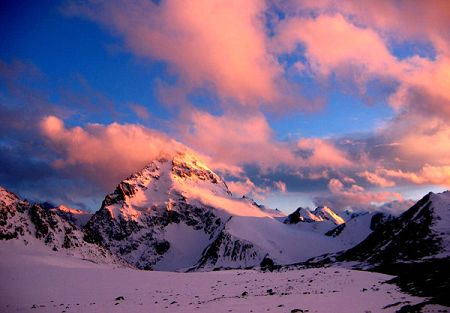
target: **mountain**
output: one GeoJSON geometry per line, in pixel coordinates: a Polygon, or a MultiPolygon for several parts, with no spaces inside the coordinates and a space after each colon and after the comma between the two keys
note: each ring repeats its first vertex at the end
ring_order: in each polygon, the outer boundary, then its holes
{"type": "Polygon", "coordinates": [[[322,222],[323,220],[322,218],[317,216],[312,212],[308,209],[303,208],[299,207],[285,219],[284,223],[289,224],[296,224],[300,222],[312,223],[313,222],[322,222]]]}
{"type": "MultiPolygon", "coordinates": [[[[100,210],[96,212],[86,226],[87,239],[104,245],[127,262],[141,269],[162,269],[171,270],[191,267],[199,260],[204,249],[219,236],[230,217],[238,214],[254,216],[271,216],[245,200],[233,199],[224,181],[216,174],[190,154],[177,154],[172,157],[162,157],[149,163],[145,168],[129,177],[120,183],[114,192],[106,196],[100,210]]],[[[234,251],[233,257],[238,258],[240,252],[234,251]]],[[[233,241],[236,245],[240,243],[233,241]]]]}
{"type": "MultiPolygon", "coordinates": [[[[342,250],[360,247],[360,242],[376,233],[390,221],[385,215],[375,213],[355,214],[344,212],[338,214],[328,207],[319,207],[312,211],[300,207],[287,217],[282,213],[259,204],[247,197],[237,198],[232,195],[223,179],[191,153],[177,153],[170,156],[162,156],[152,161],[142,169],[120,182],[114,191],[105,197],[99,210],[93,214],[63,206],[30,204],[1,188],[2,207],[0,221],[0,239],[19,239],[26,243],[38,241],[57,251],[69,252],[84,258],[122,263],[141,269],[189,271],[199,271],[216,269],[257,267],[266,264],[284,265],[302,262],[326,254],[343,258],[342,250]]],[[[354,252],[359,258],[364,259],[363,250],[354,252]]]]}
{"type": "MultiPolygon", "coordinates": [[[[448,295],[450,284],[450,191],[436,194],[430,193],[425,196],[404,213],[397,217],[386,218],[378,214],[373,217],[371,225],[374,229],[362,242],[347,250],[334,254],[329,254],[314,258],[305,263],[308,266],[321,266],[338,263],[352,267],[362,268],[397,276],[390,281],[400,286],[402,290],[415,295],[429,298],[429,303],[437,303],[450,306],[448,295]]],[[[414,312],[420,312],[420,305],[414,312]]]]}
{"type": "MultiPolygon", "coordinates": [[[[345,223],[345,219],[336,213],[330,208],[326,206],[322,207],[317,207],[313,212],[308,209],[300,207],[295,211],[289,215],[284,221],[284,223],[289,224],[296,224],[300,222],[310,223],[319,222],[329,222],[328,225],[339,225],[345,223]]],[[[346,218],[349,216],[349,212],[344,212],[346,218]]]]}
{"type": "Polygon", "coordinates": [[[318,207],[314,210],[313,214],[317,217],[323,221],[330,221],[336,225],[340,225],[346,222],[345,221],[345,220],[328,207],[324,206],[325,207],[318,207]]]}
{"type": "Polygon", "coordinates": [[[142,269],[171,270],[206,270],[218,268],[242,268],[259,266],[263,260],[271,259],[275,263],[288,264],[327,252],[335,252],[347,247],[334,238],[280,222],[283,214],[260,205],[248,198],[237,198],[233,197],[224,180],[191,154],[179,153],[174,156],[162,157],[151,162],[143,169],[124,180],[118,185],[114,192],[105,197],[100,210],[95,213],[85,227],[87,241],[101,244],[130,264],[142,269]]]}
{"type": "Polygon", "coordinates": [[[96,263],[101,263],[124,264],[120,260],[103,247],[98,245],[85,242],[83,238],[85,236],[83,230],[63,218],[53,210],[43,208],[37,204],[31,204],[5,189],[0,186],[0,240],[5,240],[18,241],[26,245],[36,246],[41,248],[46,247],[47,250],[59,251],[65,254],[92,261],[96,263]]]}
{"type": "Polygon", "coordinates": [[[59,206],[52,208],[50,208],[50,210],[58,215],[65,220],[70,222],[76,225],[81,228],[85,226],[90,219],[92,217],[93,213],[81,210],[68,207],[64,205],[59,205],[59,206]]]}
{"type": "Polygon", "coordinates": [[[430,193],[425,196],[413,206],[398,217],[383,223],[363,241],[359,244],[338,256],[337,260],[348,260],[364,262],[373,266],[400,262],[415,261],[423,260],[433,258],[443,258],[450,257],[450,191],[436,194],[430,193]]]}

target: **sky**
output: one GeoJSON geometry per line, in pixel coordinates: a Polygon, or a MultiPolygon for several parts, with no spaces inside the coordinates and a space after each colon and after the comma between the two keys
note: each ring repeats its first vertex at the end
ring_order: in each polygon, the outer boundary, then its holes
{"type": "Polygon", "coordinates": [[[269,206],[290,212],[299,206],[327,205],[337,209],[402,211],[429,191],[440,192],[450,187],[450,31],[450,2],[444,0],[352,1],[313,0],[179,1],[166,0],[108,1],[19,1],[1,1],[0,8],[0,185],[32,201],[45,201],[90,210],[97,210],[106,194],[111,193],[119,182],[163,153],[191,150],[225,178],[234,196],[248,195],[269,206]]]}

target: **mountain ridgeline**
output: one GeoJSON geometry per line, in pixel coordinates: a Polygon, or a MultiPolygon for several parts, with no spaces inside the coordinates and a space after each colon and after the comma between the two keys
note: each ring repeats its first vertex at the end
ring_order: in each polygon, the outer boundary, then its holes
{"type": "Polygon", "coordinates": [[[224,180],[191,154],[179,153],[169,157],[161,157],[152,161],[144,168],[122,181],[112,193],[106,196],[100,209],[93,214],[63,206],[55,207],[29,203],[0,187],[0,239],[20,241],[27,245],[46,245],[52,250],[100,263],[109,263],[149,270],[194,271],[296,264],[323,264],[333,262],[357,262],[362,267],[382,267],[390,264],[448,258],[450,251],[450,193],[429,194],[397,218],[380,213],[353,213],[345,212],[338,214],[328,207],[319,207],[312,211],[300,207],[287,217],[279,211],[267,208],[246,197],[239,198],[233,197],[224,180]]]}

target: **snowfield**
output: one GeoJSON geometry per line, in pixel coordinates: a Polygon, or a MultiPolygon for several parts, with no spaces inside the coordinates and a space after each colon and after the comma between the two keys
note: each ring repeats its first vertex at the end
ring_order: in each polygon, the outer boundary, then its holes
{"type": "Polygon", "coordinates": [[[27,246],[17,241],[1,241],[0,246],[0,312],[256,312],[370,312],[395,312],[405,305],[423,302],[423,298],[414,297],[400,292],[395,285],[383,283],[393,277],[387,275],[332,267],[264,273],[252,270],[242,270],[188,273],[145,271],[122,268],[117,265],[100,265],[51,251],[46,246],[35,244],[27,246]]]}

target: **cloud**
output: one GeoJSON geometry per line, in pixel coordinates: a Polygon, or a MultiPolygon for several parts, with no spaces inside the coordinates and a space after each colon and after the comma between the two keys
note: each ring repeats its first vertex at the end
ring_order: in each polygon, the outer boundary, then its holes
{"type": "Polygon", "coordinates": [[[386,177],[399,179],[414,183],[415,184],[431,184],[438,185],[450,188],[450,165],[440,166],[434,166],[426,164],[417,172],[411,172],[399,170],[394,170],[384,169],[380,170],[381,174],[386,176],[386,177]]]}
{"type": "Polygon", "coordinates": [[[342,210],[347,208],[360,209],[368,209],[381,204],[394,200],[403,201],[402,196],[398,193],[386,191],[382,191],[378,192],[367,190],[361,186],[355,184],[345,185],[338,179],[333,178],[329,180],[328,187],[331,193],[329,196],[321,197],[316,197],[314,201],[316,205],[325,205],[342,210]]]}
{"type": "Polygon", "coordinates": [[[340,150],[335,146],[331,142],[324,139],[316,138],[306,138],[298,140],[297,146],[301,151],[310,153],[306,159],[307,165],[313,167],[326,167],[333,168],[350,167],[352,163],[347,157],[344,152],[340,150]]]}
{"type": "Polygon", "coordinates": [[[362,3],[357,0],[340,1],[328,0],[295,0],[291,1],[284,1],[278,4],[284,11],[299,14],[307,14],[314,15],[340,13],[350,18],[358,24],[373,28],[387,36],[392,37],[392,39],[406,41],[406,40],[431,41],[436,47],[440,51],[447,49],[450,41],[450,34],[446,31],[450,26],[450,5],[446,0],[416,1],[412,6],[410,1],[369,0],[362,3]]]}
{"type": "Polygon", "coordinates": [[[139,125],[113,123],[108,125],[88,124],[84,128],[80,127],[66,128],[62,120],[54,116],[48,116],[41,121],[40,128],[49,148],[55,152],[56,157],[53,161],[53,166],[58,169],[68,170],[75,175],[83,175],[90,180],[110,188],[132,173],[142,168],[150,161],[164,154],[171,154],[177,151],[185,151],[185,147],[179,143],[158,132],[139,125]]]}
{"type": "Polygon", "coordinates": [[[246,177],[244,180],[238,181],[233,181],[227,182],[227,185],[234,196],[240,197],[241,196],[248,196],[254,198],[252,197],[259,199],[264,199],[270,191],[270,189],[266,187],[265,188],[256,186],[250,179],[246,177]]]}
{"type": "Polygon", "coordinates": [[[416,107],[415,100],[410,96],[425,95],[429,98],[433,97],[438,100],[427,101],[430,107],[422,105],[421,110],[428,111],[435,111],[449,115],[448,103],[450,102],[450,92],[447,86],[450,84],[450,49],[445,55],[444,51],[433,59],[415,54],[402,59],[396,56],[389,50],[389,40],[375,29],[355,23],[351,18],[338,13],[331,14],[325,13],[314,18],[297,16],[288,18],[279,24],[274,42],[279,53],[286,53],[294,57],[299,57],[297,47],[302,44],[305,49],[303,56],[311,74],[322,80],[336,74],[341,79],[349,80],[358,87],[360,95],[366,95],[369,82],[377,80],[386,85],[390,86],[394,91],[388,99],[391,106],[398,110],[405,108],[416,107]]]}
{"type": "Polygon", "coordinates": [[[213,161],[241,167],[245,165],[256,165],[264,172],[276,170],[284,166],[296,171],[309,171],[311,175],[323,175],[323,171],[327,169],[337,169],[353,166],[345,153],[335,146],[332,141],[318,138],[304,138],[296,142],[277,140],[268,122],[263,114],[246,115],[242,114],[226,114],[217,116],[206,112],[196,110],[191,112],[189,116],[183,115],[179,125],[179,136],[180,140],[196,150],[210,156],[213,161]]]}
{"type": "Polygon", "coordinates": [[[285,193],[286,193],[287,189],[287,188],[286,184],[282,181],[277,181],[273,184],[275,184],[275,186],[280,192],[285,193]]]}
{"type": "Polygon", "coordinates": [[[192,88],[210,84],[222,98],[232,97],[244,105],[255,105],[260,101],[273,101],[279,96],[276,84],[281,69],[277,62],[268,52],[264,21],[265,2],[256,0],[242,1],[162,1],[158,3],[142,0],[130,2],[125,1],[103,2],[88,1],[82,4],[72,4],[65,8],[65,12],[72,15],[80,15],[101,23],[123,38],[126,48],[138,56],[166,62],[188,88],[192,88]]]}
{"type": "Polygon", "coordinates": [[[149,120],[150,116],[150,114],[146,107],[135,103],[131,103],[130,106],[130,107],[132,110],[136,115],[136,116],[142,120],[149,120]]]}
{"type": "Polygon", "coordinates": [[[322,15],[315,18],[290,18],[283,22],[278,27],[278,35],[276,41],[279,45],[279,49],[285,52],[290,53],[294,52],[298,44],[302,43],[306,46],[306,50],[305,54],[314,73],[327,76],[333,71],[345,64],[349,65],[354,64],[361,67],[361,73],[379,73],[382,71],[394,71],[397,66],[395,59],[390,53],[383,41],[377,33],[371,29],[358,27],[349,22],[340,13],[332,16],[322,15]]]}
{"type": "Polygon", "coordinates": [[[363,171],[363,172],[358,173],[359,176],[365,178],[369,183],[382,187],[390,187],[395,186],[395,182],[394,182],[382,177],[379,175],[378,174],[367,171],[363,171]]]}
{"type": "Polygon", "coordinates": [[[201,111],[194,111],[188,116],[183,115],[184,123],[180,129],[180,136],[183,142],[195,149],[209,155],[213,160],[233,165],[255,164],[266,169],[275,167],[281,164],[292,164],[295,160],[295,156],[290,149],[288,144],[275,140],[272,130],[262,114],[256,114],[251,116],[232,114],[217,116],[201,111]],[[187,123],[185,119],[189,119],[187,123]]]}

